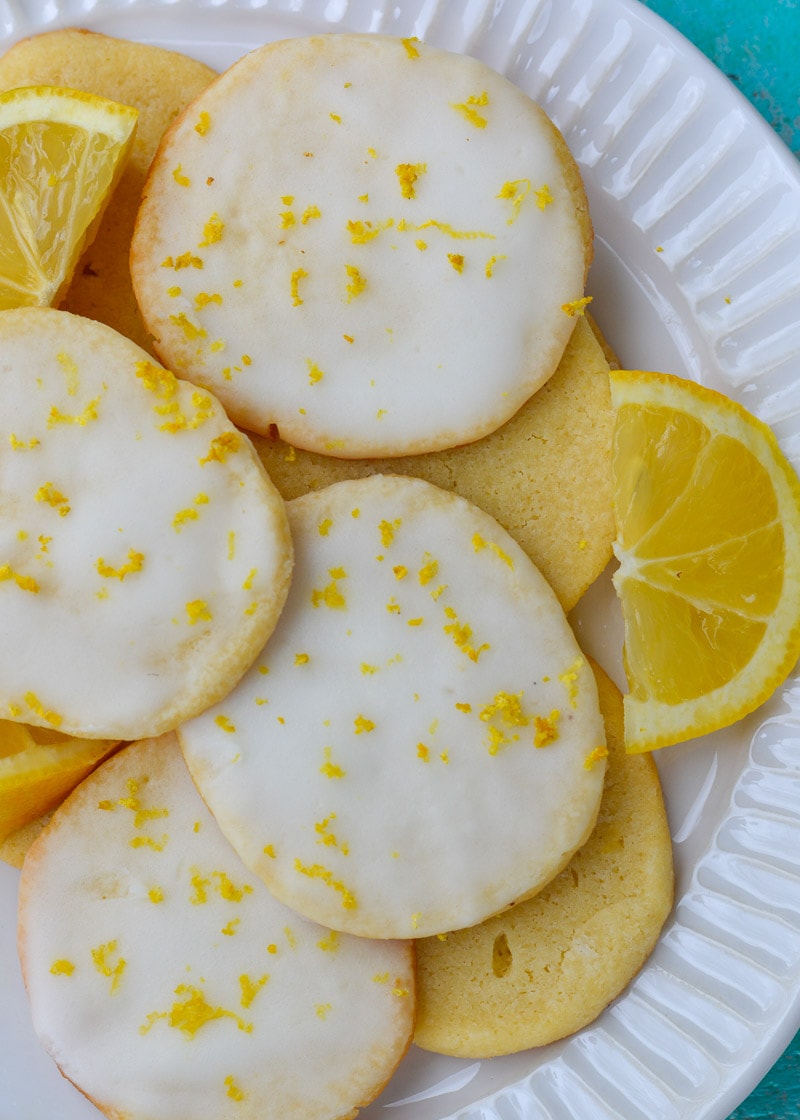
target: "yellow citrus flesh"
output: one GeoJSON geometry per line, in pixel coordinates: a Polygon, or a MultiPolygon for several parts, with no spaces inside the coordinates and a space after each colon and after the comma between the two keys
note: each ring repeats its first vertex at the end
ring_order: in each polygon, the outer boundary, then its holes
{"type": "Polygon", "coordinates": [[[0,720],[0,841],[19,828],[52,809],[119,744],[108,740],[86,740],[73,738],[51,729],[32,727],[10,721],[0,720]]]}
{"type": "Polygon", "coordinates": [[[692,382],[668,375],[636,371],[611,371],[612,399],[616,415],[612,466],[617,537],[614,550],[620,565],[613,580],[622,605],[625,628],[624,658],[630,693],[625,697],[625,738],[628,751],[650,750],[726,727],[762,704],[784,680],[800,656],[800,482],[769,428],[731,399],[692,382]]]}
{"type": "Polygon", "coordinates": [[[99,221],[127,160],[134,136],[139,111],[93,95],[54,87],[32,86],[0,93],[0,309],[21,306],[56,305],[65,292],[82,251],[95,234],[99,221]]]}

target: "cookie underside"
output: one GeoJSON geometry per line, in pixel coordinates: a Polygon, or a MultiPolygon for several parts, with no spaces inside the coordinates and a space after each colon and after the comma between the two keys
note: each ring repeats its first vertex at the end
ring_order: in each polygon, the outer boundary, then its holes
{"type": "Polygon", "coordinates": [[[79,29],[70,28],[44,32],[19,41],[0,57],[0,90],[32,85],[53,85],[85,91],[139,109],[136,134],[131,154],[95,237],[82,256],[62,306],[66,310],[107,324],[149,351],[152,340],[142,323],[131,282],[128,257],[133,230],[148,169],[166,128],[216,76],[216,71],[182,53],[79,29]]]}

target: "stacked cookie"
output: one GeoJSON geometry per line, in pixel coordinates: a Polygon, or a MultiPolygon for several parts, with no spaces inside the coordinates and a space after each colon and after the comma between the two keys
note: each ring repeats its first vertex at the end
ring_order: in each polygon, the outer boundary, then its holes
{"type": "Polygon", "coordinates": [[[251,671],[225,700],[178,728],[184,755],[202,795],[248,866],[287,904],[334,927],[367,937],[420,937],[476,923],[540,888],[557,873],[592,831],[602,790],[606,748],[594,680],[552,591],[514,540],[476,506],[419,480],[380,475],[335,485],[288,503],[297,558],[291,590],[280,624],[251,671]]]}
{"type": "Polygon", "coordinates": [[[332,35],[280,41],[247,55],[204,92],[166,135],[149,175],[131,250],[132,277],[140,307],[157,351],[173,370],[217,392],[235,422],[264,435],[274,426],[295,446],[346,458],[417,453],[468,443],[500,426],[554,373],[575,321],[568,311],[580,307],[591,250],[591,230],[581,178],[565,143],[542,111],[514,85],[474,59],[379,36],[332,35]]]}
{"type": "MultiPolygon", "coordinates": [[[[37,1031],[65,1074],[109,1116],[351,1116],[389,1079],[413,1036],[418,987],[420,1044],[448,1054],[493,1054],[540,1043],[583,1024],[619,991],[650,949],[670,903],[671,865],[655,769],[642,761],[635,774],[613,759],[608,774],[645,795],[623,811],[658,835],[656,866],[634,858],[623,891],[603,858],[608,832],[607,737],[594,676],[564,616],[610,556],[608,362],[582,311],[592,236],[580,177],[561,137],[530,99],[483,65],[409,40],[337,35],[268,44],[210,83],[169,128],[154,158],[134,230],[108,227],[108,245],[130,249],[133,280],[151,354],[110,328],[62,311],[8,313],[0,323],[14,428],[6,434],[8,573],[0,608],[18,630],[53,635],[48,654],[6,660],[0,694],[6,717],[136,741],[78,787],[31,849],[23,867],[19,947],[37,1031]],[[577,851],[592,873],[568,923],[552,922],[553,939],[574,939],[601,897],[621,902],[655,888],[630,954],[610,952],[594,995],[576,1014],[580,984],[548,1031],[520,1031],[542,998],[535,964],[514,968],[516,931],[539,930],[577,851]],[[517,1008],[487,1040],[468,1025],[488,1012],[462,974],[470,951],[488,966],[485,983],[517,1008]]],[[[32,74],[59,42],[46,36],[17,48],[17,64],[32,74]]],[[[127,296],[103,311],[112,327],[134,322],[127,296]]],[[[91,36],[92,50],[114,53],[122,69],[126,45],[91,36]]]]}
{"type": "Polygon", "coordinates": [[[0,667],[0,713],[5,717],[90,738],[129,739],[170,730],[231,690],[270,635],[284,603],[290,579],[292,546],[284,505],[248,440],[235,430],[214,396],[179,380],[127,339],[101,324],[60,311],[28,308],[4,312],[1,318],[4,487],[0,495],[4,564],[3,624],[7,637],[0,667]],[[30,634],[48,635],[45,645],[24,640],[30,634]]]}
{"type": "Polygon", "coordinates": [[[286,909],[242,866],[192,784],[173,735],[134,743],[95,772],[68,800],[28,854],[23,875],[20,902],[20,953],[35,1025],[66,1075],[108,1116],[214,1119],[222,1117],[333,1117],[350,1115],[379,1091],[406,1050],[414,1021],[414,965],[408,942],[366,941],[336,934],[286,909]]]}

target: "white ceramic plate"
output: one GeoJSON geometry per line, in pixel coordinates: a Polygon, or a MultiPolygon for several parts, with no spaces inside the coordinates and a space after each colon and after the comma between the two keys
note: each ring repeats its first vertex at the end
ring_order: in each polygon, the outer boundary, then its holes
{"type": "MultiPolygon", "coordinates": [[[[269,39],[328,30],[369,31],[411,36],[482,58],[538,99],[563,130],[584,171],[597,233],[597,259],[592,272],[593,311],[626,365],[669,370],[726,390],[772,425],[796,466],[800,461],[800,187],[798,164],[741,96],[692,46],[632,0],[0,0],[0,35],[7,44],[35,31],[77,25],[183,50],[221,69],[251,47],[269,39]]],[[[379,1100],[361,1114],[364,1120],[683,1120],[724,1120],[772,1064],[800,1024],[800,677],[792,677],[765,708],[734,728],[658,755],[675,844],[678,901],[656,951],[634,983],[589,1029],[541,1051],[478,1063],[439,1058],[413,1050],[379,1100]]],[[[16,872],[0,864],[0,1120],[96,1120],[97,1112],[59,1076],[32,1036],[14,948],[16,872]]],[[[573,619],[585,646],[619,679],[620,622],[609,581],[603,577],[581,604],[573,619]]]]}

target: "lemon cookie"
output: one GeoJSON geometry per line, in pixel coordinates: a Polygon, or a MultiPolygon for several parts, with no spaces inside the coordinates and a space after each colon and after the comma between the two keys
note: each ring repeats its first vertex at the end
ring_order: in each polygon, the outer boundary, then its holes
{"type": "Polygon", "coordinates": [[[284,506],[247,439],[234,428],[213,396],[178,380],[127,339],[102,324],[52,309],[18,309],[0,314],[0,468],[4,474],[0,498],[0,620],[5,638],[0,656],[0,717],[55,729],[79,737],[129,739],[168,730],[225,694],[246,670],[272,630],[286,595],[291,569],[291,542],[284,506]]]}
{"type": "Polygon", "coordinates": [[[150,339],[141,321],[132,288],[128,263],[129,246],[146,174],[165,129],[186,106],[216,76],[216,72],[185,54],[80,29],[62,29],[34,35],[17,43],[0,57],[0,90],[31,85],[54,85],[90,92],[139,109],[137,131],[130,157],[94,240],[84,254],[62,306],[68,310],[108,324],[147,349],[150,339]]]}
{"type": "Polygon", "coordinates": [[[219,704],[177,731],[191,772],[221,827],[246,863],[285,904],[334,928],[373,937],[418,937],[474,923],[540,888],[556,874],[592,830],[602,791],[605,747],[594,679],[550,587],[516,543],[493,519],[463,499],[415,478],[375,476],[341,483],[287,503],[298,558],[287,604],[274,634],[240,685],[219,704]]]}
{"type": "Polygon", "coordinates": [[[656,766],[649,755],[626,755],[622,736],[622,698],[613,683],[595,667],[610,749],[606,782],[597,825],[591,837],[559,876],[536,897],[473,928],[417,942],[419,1010],[415,1041],[422,1048],[461,1057],[482,1058],[548,1044],[589,1024],[638,972],[656,943],[673,901],[672,846],[656,766]]]}
{"type": "Polygon", "coordinates": [[[589,318],[580,316],[555,375],[502,427],[482,439],[462,447],[398,459],[340,460],[295,448],[275,435],[252,439],[272,480],[287,500],[341,480],[390,471],[418,477],[470,499],[498,520],[526,551],[553,588],[564,609],[569,611],[610,561],[615,530],[611,496],[611,456],[613,421],[610,395],[609,364],[596,328],[589,318]]]}
{"type": "Polygon", "coordinates": [[[264,434],[275,423],[282,437],[297,446],[344,458],[418,453],[472,441],[501,425],[553,374],[583,300],[592,229],[580,174],[562,137],[539,107],[508,80],[473,58],[386,36],[330,34],[268,43],[237,62],[199,96],[168,132],[151,169],[134,236],[131,260],[135,292],[158,354],[178,374],[214,389],[238,425],[264,434]]]}
{"type": "Polygon", "coordinates": [[[173,735],[134,744],[93,773],[64,804],[27,855],[20,884],[19,949],[35,1030],[63,1073],[109,1117],[136,1120],[325,1120],[352,1116],[383,1087],[406,1050],[413,1026],[414,976],[409,942],[371,942],[334,933],[288,911],[245,869],[221,834],[191,782],[173,735]]]}

